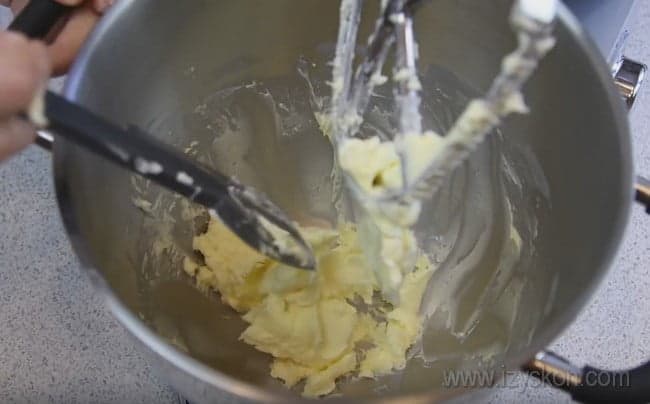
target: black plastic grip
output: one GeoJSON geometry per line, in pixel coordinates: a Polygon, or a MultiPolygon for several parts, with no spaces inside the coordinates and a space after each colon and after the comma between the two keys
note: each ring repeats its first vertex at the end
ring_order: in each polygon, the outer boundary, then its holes
{"type": "Polygon", "coordinates": [[[31,0],[12,22],[9,26],[8,30],[20,32],[33,39],[45,39],[58,23],[67,17],[73,7],[63,5],[53,0],[31,0]]]}
{"type": "Polygon", "coordinates": [[[524,365],[523,370],[531,376],[541,380],[549,385],[569,393],[576,402],[588,404],[601,403],[628,403],[635,404],[650,403],[650,361],[631,370],[613,371],[604,370],[589,366],[579,368],[566,359],[550,351],[544,351],[537,354],[533,360],[524,365]]]}
{"type": "Polygon", "coordinates": [[[608,371],[599,369],[589,366],[583,368],[582,376],[583,382],[579,385],[570,387],[566,389],[571,395],[574,400],[583,403],[612,403],[617,402],[624,403],[637,404],[650,403],[650,362],[631,370],[621,371],[608,371]]]}

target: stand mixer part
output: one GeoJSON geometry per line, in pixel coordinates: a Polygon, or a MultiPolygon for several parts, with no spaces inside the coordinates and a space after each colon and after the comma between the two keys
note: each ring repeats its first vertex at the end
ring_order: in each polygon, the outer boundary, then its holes
{"type": "MultiPolygon", "coordinates": [[[[398,129],[391,140],[401,163],[401,183],[399,189],[386,187],[371,195],[379,201],[407,201],[411,198],[422,199],[432,194],[457,166],[463,163],[505,117],[513,113],[528,113],[521,91],[536,69],[539,63],[555,44],[552,34],[557,4],[557,0],[520,0],[514,3],[510,21],[518,40],[517,49],[503,59],[501,70],[484,98],[472,101],[447,134],[443,137],[430,131],[423,134],[420,111],[420,84],[417,72],[418,49],[413,28],[413,13],[425,0],[390,0],[382,2],[382,14],[370,39],[365,58],[358,67],[354,78],[350,77],[354,55],[356,27],[361,10],[361,0],[344,0],[341,7],[341,24],[334,70],[332,106],[335,144],[340,145],[347,140],[359,136],[359,129],[375,86],[383,84],[386,80],[381,74],[392,44],[396,45],[396,57],[394,74],[396,107],[398,111],[398,129]],[[416,156],[413,145],[422,146],[423,142],[414,139],[428,137],[429,155],[421,157],[425,161],[414,164],[409,160],[416,156]]],[[[344,169],[349,185],[358,193],[362,189],[354,174],[344,169]]]]}
{"type": "Polygon", "coordinates": [[[442,136],[422,128],[420,85],[417,69],[418,51],[412,19],[414,13],[424,0],[388,0],[382,2],[380,17],[369,40],[365,55],[352,77],[357,30],[362,8],[362,0],[343,0],[341,4],[339,35],[333,69],[331,112],[332,141],[336,150],[336,159],[355,204],[355,213],[360,224],[366,257],[376,269],[383,295],[394,303],[398,303],[398,290],[405,276],[413,268],[417,245],[413,228],[420,215],[423,200],[433,194],[458,166],[463,163],[505,117],[511,114],[528,112],[521,93],[522,87],[532,75],[543,58],[554,46],[553,31],[557,0],[520,0],[515,2],[510,15],[510,23],[518,38],[518,47],[503,59],[501,69],[485,97],[471,101],[446,135],[442,136]],[[397,128],[391,139],[381,139],[377,137],[363,138],[360,129],[375,87],[388,81],[381,73],[393,44],[396,58],[393,76],[396,109],[398,114],[397,128]]]}

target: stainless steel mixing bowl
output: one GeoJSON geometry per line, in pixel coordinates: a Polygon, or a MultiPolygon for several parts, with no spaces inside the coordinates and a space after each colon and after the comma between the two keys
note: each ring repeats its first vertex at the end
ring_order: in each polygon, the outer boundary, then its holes
{"type": "MultiPolygon", "coordinates": [[[[401,373],[374,381],[342,382],[344,397],[360,400],[428,402],[464,392],[444,385],[444,372],[450,369],[518,368],[551,341],[574,318],[608,268],[626,223],[632,192],[629,136],[625,113],[602,59],[564,8],[557,29],[558,44],[525,91],[533,113],[510,119],[429,204],[417,233],[439,266],[424,305],[431,316],[417,355],[401,373]],[[508,242],[513,226],[520,234],[523,246],[517,254],[508,242]]],[[[120,0],[103,19],[68,76],[66,96],[115,121],[139,125],[215,167],[262,189],[298,220],[332,220],[334,212],[330,202],[332,151],[319,129],[314,114],[326,101],[328,72],[337,30],[338,2],[331,0],[189,0],[120,0]]],[[[205,226],[201,218],[194,220],[187,207],[163,191],[134,179],[127,173],[59,139],[54,148],[57,193],[63,218],[82,263],[115,315],[134,336],[164,379],[193,402],[219,402],[226,397],[279,402],[298,397],[269,376],[268,357],[237,340],[245,324],[213,294],[200,293],[180,269],[179,259],[191,252],[191,238],[205,226]],[[142,212],[133,199],[155,202],[152,212],[142,212]]],[[[503,57],[515,44],[507,22],[511,1],[435,0],[419,12],[416,23],[420,46],[427,126],[443,131],[471,96],[486,90],[503,57]]],[[[377,96],[366,131],[390,131],[390,102],[377,96]]],[[[370,12],[364,18],[361,38],[369,33],[374,17],[370,12]]]]}

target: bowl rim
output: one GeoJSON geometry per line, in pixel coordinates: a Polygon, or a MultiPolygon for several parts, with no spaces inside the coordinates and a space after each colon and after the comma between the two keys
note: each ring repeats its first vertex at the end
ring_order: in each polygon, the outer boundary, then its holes
{"type": "MultiPolygon", "coordinates": [[[[54,185],[59,208],[66,231],[83,270],[88,276],[109,309],[122,325],[142,344],[159,358],[171,364],[175,369],[232,395],[249,400],[269,402],[285,402],[301,399],[289,393],[285,395],[235,378],[206,365],[177,349],[153,331],[123,303],[102,276],[81,235],[75,214],[74,202],[70,196],[68,180],[66,174],[66,162],[70,155],[68,149],[55,141],[53,151],[54,185]]],[[[614,86],[611,75],[603,57],[580,24],[566,6],[559,4],[559,23],[563,25],[587,57],[594,69],[603,93],[608,99],[618,132],[621,155],[623,177],[619,191],[622,198],[617,215],[617,223],[612,232],[612,245],[599,269],[594,271],[595,278],[576,300],[574,304],[559,315],[551,326],[539,331],[536,342],[508,360],[506,366],[515,370],[532,358],[563,331],[584,307],[610,267],[620,245],[629,218],[633,192],[633,166],[630,134],[626,111],[614,86]]],[[[78,101],[81,83],[96,46],[137,0],[119,0],[104,16],[82,48],[68,75],[63,93],[70,101],[78,101]]],[[[366,398],[383,402],[410,402],[426,399],[426,403],[432,399],[431,390],[409,394],[379,397],[371,396],[366,398]]],[[[436,394],[436,399],[450,398],[463,392],[449,390],[449,394],[436,394]]],[[[171,380],[165,380],[176,389],[180,387],[171,380]]],[[[192,397],[192,392],[178,391],[192,397]]]]}

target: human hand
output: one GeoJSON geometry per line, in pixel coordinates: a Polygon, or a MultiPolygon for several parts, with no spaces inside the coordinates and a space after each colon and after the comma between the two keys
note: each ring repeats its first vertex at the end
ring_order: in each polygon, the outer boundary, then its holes
{"type": "MultiPolygon", "coordinates": [[[[50,73],[59,74],[65,73],[79,49],[104,10],[112,4],[113,0],[56,0],[67,5],[83,5],[73,11],[70,17],[60,31],[52,37],[47,45],[43,42],[30,40],[20,34],[11,32],[0,32],[0,161],[34,142],[35,128],[24,120],[17,118],[16,114],[25,111],[38,91],[46,86],[50,73]]],[[[27,4],[27,0],[0,0],[0,5],[7,6],[16,14],[27,4]]]]}
{"type": "MultiPolygon", "coordinates": [[[[71,6],[82,6],[74,9],[71,15],[61,30],[55,34],[53,38],[49,38],[48,52],[51,60],[52,70],[55,75],[64,74],[67,70],[74,59],[78,51],[96,23],[106,9],[111,6],[114,0],[57,0],[59,3],[71,6]]],[[[16,16],[25,6],[29,0],[0,0],[0,5],[8,6],[16,16]]]]}
{"type": "Polygon", "coordinates": [[[37,92],[46,86],[50,71],[50,60],[46,46],[40,42],[29,40],[21,34],[10,32],[0,32],[0,161],[30,144],[33,140],[36,131],[27,121],[17,118],[16,114],[25,111],[37,92]]]}

